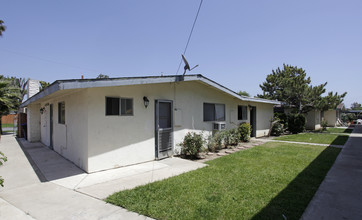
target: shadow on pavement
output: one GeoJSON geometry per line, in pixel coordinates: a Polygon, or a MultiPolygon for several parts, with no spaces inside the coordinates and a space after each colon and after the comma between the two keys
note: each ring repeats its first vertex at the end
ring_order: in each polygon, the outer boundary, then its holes
{"type": "Polygon", "coordinates": [[[78,182],[77,178],[82,178],[81,174],[85,175],[85,172],[79,168],[73,163],[60,155],[56,152],[50,149],[39,142],[35,143],[30,143],[22,138],[16,138],[17,141],[32,167],[41,182],[45,182],[50,181],[63,179],[69,177],[74,177],[74,183],[70,183],[71,186],[78,182]]]}

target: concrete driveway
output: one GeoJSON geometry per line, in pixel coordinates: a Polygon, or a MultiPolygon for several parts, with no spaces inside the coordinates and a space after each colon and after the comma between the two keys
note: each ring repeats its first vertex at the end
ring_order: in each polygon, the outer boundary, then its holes
{"type": "Polygon", "coordinates": [[[159,161],[154,161],[137,165],[89,174],[86,173],[69,161],[65,159],[55,152],[45,147],[40,143],[29,143],[24,140],[20,139],[21,148],[19,144],[12,135],[5,135],[1,137],[0,150],[8,156],[8,161],[4,165],[0,167],[0,174],[5,179],[4,188],[0,188],[0,219],[122,219],[146,219],[146,217],[106,203],[102,200],[114,192],[135,187],[176,175],[205,166],[205,164],[184,160],[177,158],[171,158],[159,161]]]}

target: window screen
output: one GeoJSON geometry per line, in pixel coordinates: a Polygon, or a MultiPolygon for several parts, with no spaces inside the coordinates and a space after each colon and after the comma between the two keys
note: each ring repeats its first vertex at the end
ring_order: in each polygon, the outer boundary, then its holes
{"type": "Polygon", "coordinates": [[[225,121],[225,105],[219,104],[215,104],[215,120],[218,121],[225,121]]]}
{"type": "Polygon", "coordinates": [[[247,120],[247,106],[238,106],[238,120],[247,120]]]}
{"type": "Polygon", "coordinates": [[[119,115],[120,105],[120,100],[121,99],[117,98],[106,97],[106,115],[119,115]]]}
{"type": "Polygon", "coordinates": [[[58,105],[58,123],[63,124],[65,124],[65,103],[63,102],[59,102],[58,105]]]}
{"type": "Polygon", "coordinates": [[[204,121],[225,121],[225,106],[224,104],[220,104],[204,103],[204,107],[203,111],[204,115],[204,121]]]}
{"type": "Polygon", "coordinates": [[[133,115],[133,99],[122,98],[121,101],[121,115],[133,115]]]}
{"type": "Polygon", "coordinates": [[[159,105],[159,128],[171,128],[171,103],[165,102],[160,102],[159,105]]]}
{"type": "Polygon", "coordinates": [[[212,104],[204,103],[204,107],[203,111],[204,115],[204,121],[214,121],[215,117],[215,115],[214,104],[212,104]]]}

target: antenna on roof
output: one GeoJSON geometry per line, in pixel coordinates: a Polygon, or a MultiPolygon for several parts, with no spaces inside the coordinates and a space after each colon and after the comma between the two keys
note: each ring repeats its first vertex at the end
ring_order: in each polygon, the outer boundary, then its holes
{"type": "Polygon", "coordinates": [[[197,65],[190,69],[190,66],[184,55],[182,53],[182,59],[184,62],[185,63],[183,77],[185,75],[186,71],[186,70],[190,71],[194,69],[200,65],[197,65]]]}

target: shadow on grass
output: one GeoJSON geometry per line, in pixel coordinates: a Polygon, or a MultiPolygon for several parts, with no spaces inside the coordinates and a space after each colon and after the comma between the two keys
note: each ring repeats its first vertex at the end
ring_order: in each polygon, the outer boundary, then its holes
{"type": "Polygon", "coordinates": [[[344,145],[348,139],[350,137],[346,135],[340,135],[336,137],[331,144],[332,145],[344,145]]]}
{"type": "Polygon", "coordinates": [[[348,133],[349,134],[353,132],[353,129],[347,128],[349,129],[345,129],[343,133],[348,133]]]}
{"type": "Polygon", "coordinates": [[[321,184],[327,173],[333,164],[341,149],[331,147],[327,147],[324,151],[305,168],[293,181],[289,183],[287,187],[271,200],[267,206],[263,208],[260,212],[253,216],[252,220],[263,219],[284,219],[283,214],[288,220],[293,219],[299,219],[313,197],[319,186],[321,184]]]}

